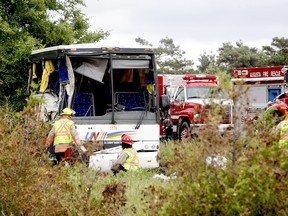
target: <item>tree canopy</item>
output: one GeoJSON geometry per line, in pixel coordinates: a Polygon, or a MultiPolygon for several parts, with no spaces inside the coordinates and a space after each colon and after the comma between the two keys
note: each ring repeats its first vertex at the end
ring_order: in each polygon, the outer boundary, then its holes
{"type": "Polygon", "coordinates": [[[29,66],[29,56],[32,50],[43,47],[54,46],[64,44],[91,42],[96,42],[106,37],[110,34],[102,30],[91,32],[89,30],[89,21],[81,11],[80,6],[86,6],[82,0],[45,0],[25,1],[1,0],[0,9],[0,82],[1,86],[0,91],[0,102],[8,98],[9,100],[9,105],[13,106],[16,110],[23,107],[25,100],[29,66]]]}
{"type": "Polygon", "coordinates": [[[288,49],[288,39],[281,37],[273,37],[272,41],[270,46],[262,46],[262,49],[258,49],[254,47],[250,47],[246,45],[244,45],[242,41],[237,41],[234,46],[231,42],[225,42],[218,50],[218,55],[204,53],[200,56],[199,60],[200,64],[197,68],[199,72],[206,73],[210,73],[212,70],[214,74],[216,70],[220,70],[228,73],[232,72],[233,68],[246,67],[256,67],[269,66],[288,65],[288,55],[287,57],[288,49]]]}
{"type": "Polygon", "coordinates": [[[173,39],[171,38],[164,38],[159,41],[160,45],[157,47],[153,47],[153,45],[144,39],[139,38],[135,38],[136,42],[142,45],[149,46],[154,48],[155,56],[157,65],[158,73],[163,74],[179,74],[194,73],[193,66],[193,61],[188,59],[184,58],[185,51],[181,49],[179,45],[175,45],[173,39]]]}
{"type": "Polygon", "coordinates": [[[271,46],[263,46],[263,51],[267,57],[267,64],[272,65],[287,65],[288,63],[288,38],[280,37],[282,38],[276,37],[275,37],[272,39],[271,46]]]}
{"type": "Polygon", "coordinates": [[[217,72],[216,59],[215,53],[214,55],[212,52],[209,54],[208,55],[205,51],[198,59],[200,63],[197,67],[198,72],[201,73],[213,74],[217,72]]]}

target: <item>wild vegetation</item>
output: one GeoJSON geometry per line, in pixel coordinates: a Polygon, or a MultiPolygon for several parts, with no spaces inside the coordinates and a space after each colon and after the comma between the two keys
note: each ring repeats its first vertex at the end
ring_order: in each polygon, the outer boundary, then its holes
{"type": "MultiPolygon", "coordinates": [[[[211,120],[198,138],[179,141],[162,141],[159,159],[160,165],[159,169],[151,170],[142,169],[137,172],[121,173],[114,177],[111,172],[106,175],[91,169],[79,162],[71,166],[56,166],[52,167],[45,152],[45,139],[50,127],[47,123],[37,121],[31,100],[22,111],[16,112],[6,107],[1,107],[0,112],[1,121],[0,126],[0,147],[1,151],[0,162],[0,210],[2,215],[286,215],[288,210],[287,179],[287,170],[288,166],[287,155],[277,147],[277,139],[272,120],[269,115],[260,116],[257,122],[240,122],[240,126],[230,130],[223,136],[218,135],[216,126],[222,114],[216,109],[212,109],[209,115],[211,120]],[[156,174],[166,178],[155,178],[156,174]]],[[[230,97],[236,96],[231,92],[230,97]]]]}

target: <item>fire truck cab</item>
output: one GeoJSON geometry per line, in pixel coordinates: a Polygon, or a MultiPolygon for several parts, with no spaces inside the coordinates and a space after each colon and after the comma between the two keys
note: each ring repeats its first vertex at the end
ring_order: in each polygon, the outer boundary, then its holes
{"type": "Polygon", "coordinates": [[[207,120],[207,110],[211,108],[211,101],[225,109],[225,116],[223,117],[223,121],[219,126],[220,132],[224,133],[224,128],[228,127],[232,125],[232,117],[233,101],[225,99],[225,93],[218,88],[218,81],[216,75],[200,74],[187,74],[183,76],[183,83],[178,86],[171,100],[170,111],[171,119],[173,126],[173,131],[174,137],[180,139],[184,139],[191,135],[198,134],[200,127],[204,125],[207,120]]]}

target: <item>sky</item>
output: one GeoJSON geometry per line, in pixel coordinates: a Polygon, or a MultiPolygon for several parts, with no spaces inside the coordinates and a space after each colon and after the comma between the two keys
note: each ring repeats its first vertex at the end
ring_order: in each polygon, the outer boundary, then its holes
{"type": "Polygon", "coordinates": [[[260,48],[265,45],[271,45],[273,37],[283,37],[288,38],[288,0],[184,0],[84,0],[87,7],[82,10],[90,20],[90,30],[95,31],[100,30],[109,31],[110,35],[105,44],[131,46],[136,45],[135,38],[139,37],[148,41],[155,47],[159,46],[159,41],[164,38],[169,38],[173,39],[175,45],[179,45],[181,49],[186,52],[185,58],[193,60],[194,66],[199,65],[198,57],[205,52],[208,54],[212,53],[217,55],[218,48],[222,47],[225,42],[231,42],[234,46],[236,42],[241,41],[250,47],[260,48]]]}

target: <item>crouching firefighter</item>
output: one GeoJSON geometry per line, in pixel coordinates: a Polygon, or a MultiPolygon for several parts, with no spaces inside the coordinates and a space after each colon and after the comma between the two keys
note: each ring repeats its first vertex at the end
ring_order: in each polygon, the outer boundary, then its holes
{"type": "Polygon", "coordinates": [[[46,140],[46,143],[47,149],[50,153],[49,158],[52,162],[53,165],[55,165],[61,161],[63,159],[69,159],[71,155],[70,156],[73,144],[76,144],[76,147],[79,153],[80,154],[81,154],[80,149],[82,152],[86,152],[86,148],[82,145],[77,131],[74,123],[71,119],[72,117],[75,113],[76,112],[69,108],[65,108],[60,115],[60,119],[56,121],[54,125],[50,131],[46,140]]]}
{"type": "Polygon", "coordinates": [[[133,142],[134,143],[129,135],[123,134],[121,139],[122,145],[122,151],[117,160],[112,166],[111,169],[114,175],[115,175],[120,171],[137,170],[139,167],[139,162],[137,153],[135,149],[133,147],[132,149],[133,142]]]}

